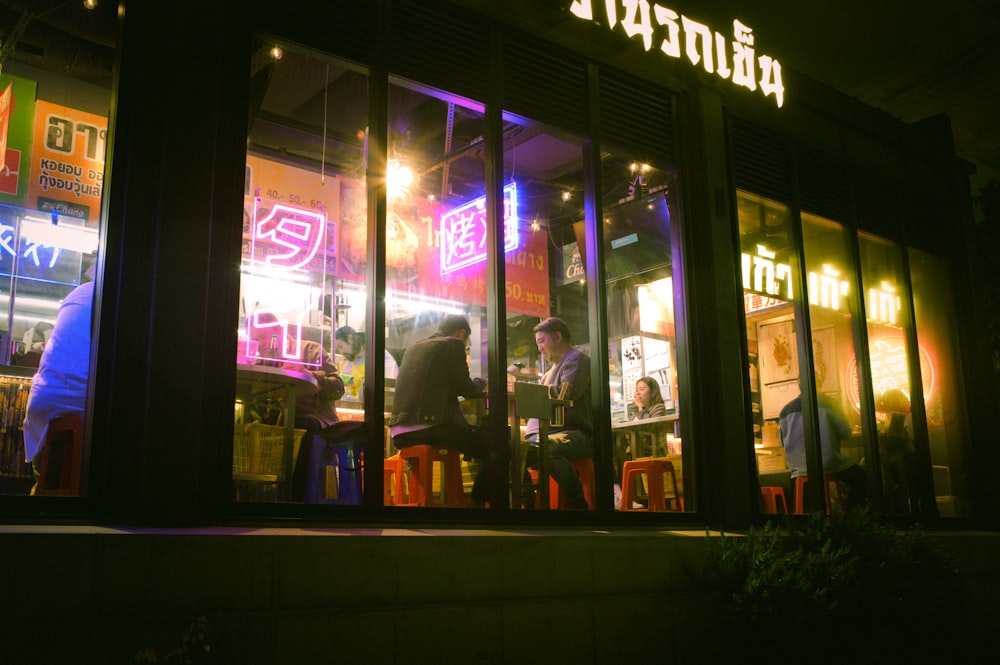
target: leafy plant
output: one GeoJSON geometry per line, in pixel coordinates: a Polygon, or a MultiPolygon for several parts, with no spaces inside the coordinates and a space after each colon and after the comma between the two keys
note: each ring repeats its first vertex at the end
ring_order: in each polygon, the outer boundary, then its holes
{"type": "Polygon", "coordinates": [[[881,524],[868,510],[856,510],[842,516],[818,513],[801,522],[787,520],[782,527],[775,523],[752,529],[744,536],[708,537],[708,566],[694,577],[699,586],[717,598],[729,621],[727,632],[741,648],[766,640],[790,651],[799,651],[821,662],[842,662],[846,657],[899,663],[904,656],[924,663],[930,654],[952,648],[966,608],[956,567],[943,550],[917,528],[902,532],[881,524]]]}
{"type": "Polygon", "coordinates": [[[212,650],[212,646],[207,637],[208,619],[204,616],[200,616],[185,628],[181,637],[181,643],[176,647],[167,651],[163,652],[153,648],[147,648],[135,653],[135,663],[166,664],[179,664],[190,665],[215,662],[215,655],[212,650]]]}

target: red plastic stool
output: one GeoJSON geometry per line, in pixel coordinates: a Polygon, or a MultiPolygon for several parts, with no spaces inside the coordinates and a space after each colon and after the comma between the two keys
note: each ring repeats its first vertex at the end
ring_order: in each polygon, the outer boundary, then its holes
{"type": "MultiPolygon", "coordinates": [[[[804,514],[804,493],[805,487],[808,482],[808,476],[799,476],[794,479],[795,487],[795,514],[804,514]]],[[[824,490],[826,511],[829,515],[831,511],[831,500],[830,487],[833,486],[837,490],[838,497],[842,495],[842,489],[839,481],[834,475],[824,474],[824,490]]],[[[845,511],[843,502],[838,503],[842,515],[845,511]]]]}
{"type": "Polygon", "coordinates": [[[397,455],[384,460],[383,487],[383,491],[384,505],[388,506],[395,505],[407,505],[402,496],[403,486],[402,480],[403,466],[403,460],[397,455]]]}
{"type": "Polygon", "coordinates": [[[778,514],[778,501],[780,498],[781,512],[788,513],[786,498],[782,487],[774,486],[761,486],[760,491],[763,502],[765,514],[778,514]]]}
{"type": "Polygon", "coordinates": [[[39,464],[39,479],[33,491],[34,495],[63,496],[79,496],[82,456],[83,434],[83,417],[80,412],[58,417],[50,421],[39,464]]]}
{"type": "Polygon", "coordinates": [[[664,482],[664,476],[669,478],[672,492],[671,501],[671,510],[683,509],[683,500],[678,489],[674,466],[670,460],[663,458],[651,458],[639,460],[631,460],[624,463],[623,468],[622,511],[644,511],[655,512],[666,511],[666,494],[664,482]],[[645,476],[647,485],[648,507],[644,508],[634,508],[632,504],[634,499],[636,476],[645,476]]]}
{"type": "Polygon", "coordinates": [[[424,444],[400,448],[399,457],[410,464],[409,481],[409,501],[404,504],[397,501],[396,505],[413,505],[418,506],[445,505],[455,507],[465,507],[466,501],[464,494],[460,452],[452,448],[442,448],[424,444]],[[434,500],[433,491],[433,469],[435,463],[440,463],[444,478],[442,482],[445,495],[445,504],[434,500]]]}
{"type": "MultiPolygon", "coordinates": [[[[584,496],[590,510],[596,510],[596,483],[594,466],[591,457],[569,460],[580,479],[584,496]]],[[[551,510],[561,509],[565,510],[572,509],[569,500],[561,493],[558,483],[550,476],[549,481],[549,506],[551,510]]],[[[537,469],[527,469],[533,482],[536,486],[539,480],[537,469]]],[[[536,494],[536,508],[540,508],[540,494],[536,494]]]]}

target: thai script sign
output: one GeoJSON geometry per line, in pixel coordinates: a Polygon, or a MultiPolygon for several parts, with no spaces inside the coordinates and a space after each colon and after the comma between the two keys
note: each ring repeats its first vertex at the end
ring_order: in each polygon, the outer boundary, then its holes
{"type": "Polygon", "coordinates": [[[570,8],[572,14],[583,20],[594,21],[594,4],[602,4],[606,23],[611,30],[620,25],[629,37],[640,38],[646,52],[656,47],[667,57],[678,59],[685,57],[694,66],[700,66],[707,72],[753,91],[759,88],[765,96],[773,96],[779,109],[783,104],[784,91],[780,62],[769,55],[756,55],[753,30],[738,20],[733,20],[733,34],[731,39],[706,25],[692,20],[665,6],[645,0],[604,0],[598,3],[593,0],[574,0],[570,8]]]}

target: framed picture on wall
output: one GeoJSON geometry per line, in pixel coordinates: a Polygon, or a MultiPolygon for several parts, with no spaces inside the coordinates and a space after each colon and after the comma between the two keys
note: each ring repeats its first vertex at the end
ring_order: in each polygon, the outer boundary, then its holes
{"type": "Polygon", "coordinates": [[[760,323],[758,331],[758,357],[760,365],[761,380],[765,385],[773,383],[790,381],[798,379],[798,368],[794,321],[791,319],[773,323],[760,323]]]}
{"type": "Polygon", "coordinates": [[[817,392],[828,393],[835,393],[840,391],[834,328],[830,327],[814,330],[812,335],[813,355],[817,378],[823,376],[823,385],[817,385],[817,392]]]}

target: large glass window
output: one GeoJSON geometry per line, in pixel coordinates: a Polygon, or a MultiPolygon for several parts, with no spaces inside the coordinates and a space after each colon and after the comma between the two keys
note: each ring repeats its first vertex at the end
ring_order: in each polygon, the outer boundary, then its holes
{"type": "Polygon", "coordinates": [[[111,88],[111,67],[117,23],[114,5],[89,11],[80,3],[66,3],[45,13],[61,24],[85,21],[96,34],[108,35],[110,47],[76,39],[72,50],[90,64],[80,68],[63,61],[66,49],[46,48],[39,58],[32,49],[27,63],[17,47],[20,34],[15,29],[6,36],[0,87],[0,114],[4,144],[0,152],[0,417],[0,494],[29,494],[71,496],[87,494],[84,435],[90,374],[96,272],[111,88]]]}
{"type": "MultiPolygon", "coordinates": [[[[484,394],[489,343],[487,254],[491,251],[485,178],[484,117],[481,105],[400,82],[390,86],[386,189],[386,415],[388,428],[384,503],[395,506],[485,507],[487,503],[506,502],[506,457],[500,454],[507,442],[495,440],[485,424],[486,403],[484,394]]],[[[517,192],[505,189],[504,231],[517,222],[517,192]]],[[[514,226],[509,235],[516,241],[517,230],[514,226]]]]}
{"type": "MultiPolygon", "coordinates": [[[[320,433],[343,420],[364,418],[354,395],[363,375],[348,368],[337,369],[334,341],[337,326],[353,325],[364,332],[364,299],[351,299],[352,287],[364,281],[367,250],[366,158],[368,111],[367,78],[362,72],[341,64],[262,41],[251,71],[251,120],[247,154],[237,382],[233,468],[233,487],[235,500],[359,503],[361,499],[361,428],[338,425],[344,435],[329,445],[320,433]]],[[[364,350],[359,348],[346,359],[360,366],[364,350]]]]}
{"type": "Polygon", "coordinates": [[[511,423],[514,502],[517,507],[595,509],[594,416],[592,403],[590,326],[587,279],[581,261],[587,250],[583,205],[583,147],[577,138],[553,133],[537,125],[510,118],[504,122],[503,149],[505,191],[517,192],[518,239],[505,256],[506,280],[508,384],[518,419],[511,423]],[[532,388],[539,386],[540,399],[534,400],[532,388]],[[564,404],[550,404],[547,399],[558,400],[564,404]]]}
{"type": "MultiPolygon", "coordinates": [[[[685,360],[677,345],[678,312],[684,312],[681,303],[682,283],[676,228],[675,182],[672,173],[636,158],[615,154],[602,159],[602,192],[608,327],[609,383],[616,508],[625,511],[683,510],[685,506],[683,484],[684,453],[678,383],[678,363],[685,360]]],[[[686,436],[686,445],[690,448],[691,438],[686,436]]],[[[693,508],[689,497],[687,508],[693,508]]]]}
{"type": "Polygon", "coordinates": [[[801,228],[805,261],[800,264],[791,241],[792,219],[787,206],[742,192],[738,199],[744,303],[747,320],[748,355],[753,433],[760,485],[769,496],[780,491],[790,512],[809,512],[864,504],[868,497],[867,476],[862,466],[861,427],[851,387],[856,385],[852,317],[856,301],[850,290],[851,268],[846,234],[840,225],[811,215],[803,215],[801,228]],[[805,265],[806,279],[798,279],[799,265],[805,265]],[[813,479],[822,479],[809,489],[813,479]]]}
{"type": "Polygon", "coordinates": [[[909,299],[906,288],[902,250],[897,243],[863,233],[859,237],[862,283],[865,297],[871,378],[873,387],[878,434],[878,472],[880,476],[884,509],[890,515],[905,516],[919,512],[920,488],[925,470],[920,467],[914,441],[911,402],[914,381],[924,380],[923,393],[930,394],[930,367],[923,377],[911,375],[909,358],[910,350],[905,327],[912,318],[909,311],[909,299]]]}
{"type": "Polygon", "coordinates": [[[959,371],[959,353],[955,328],[956,320],[952,284],[946,263],[943,259],[917,249],[909,249],[909,263],[920,360],[921,379],[925,387],[924,398],[933,487],[939,514],[945,517],[968,516],[968,509],[966,425],[959,371]]]}

